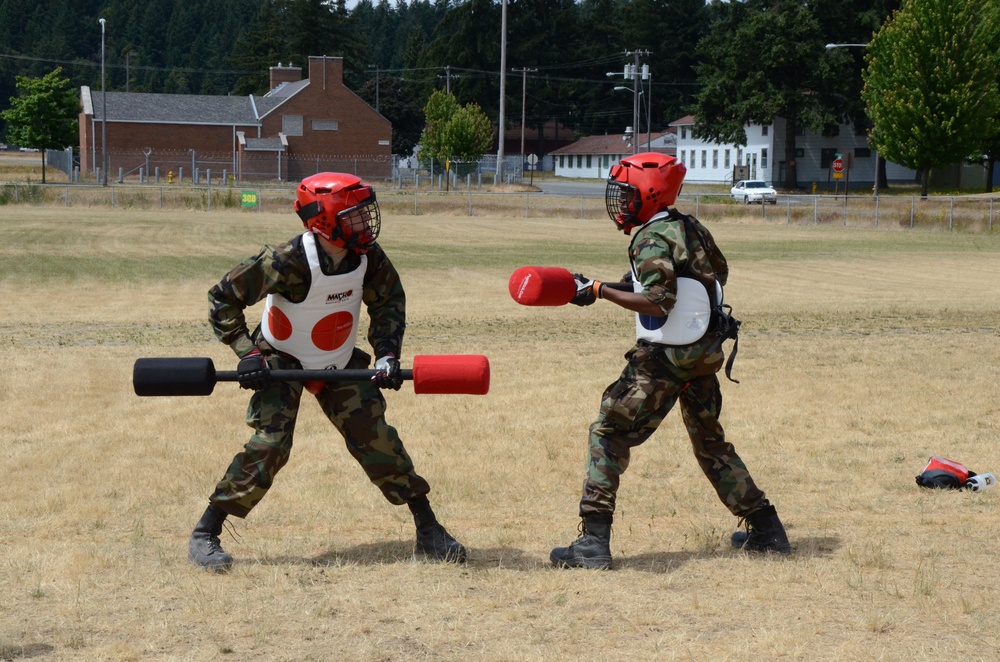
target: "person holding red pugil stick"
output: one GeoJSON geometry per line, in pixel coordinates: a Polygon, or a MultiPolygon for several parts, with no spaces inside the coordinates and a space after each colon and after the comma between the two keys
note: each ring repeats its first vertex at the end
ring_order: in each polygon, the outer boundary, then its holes
{"type": "Polygon", "coordinates": [[[313,393],[327,418],[344,437],[349,451],[392,505],[408,504],[416,525],[415,552],[435,561],[464,563],[467,550],[439,524],[427,498],[431,487],[417,472],[396,430],[385,421],[386,402],[379,389],[400,389],[402,379],[399,359],[405,327],[405,295],[398,273],[377,241],[381,219],[374,189],[352,174],[323,172],[304,179],[297,188],[294,207],[306,231],[280,246],[265,245],[258,254],[239,264],[209,291],[210,319],[216,335],[240,357],[237,372],[241,387],[253,390],[245,421],[255,431],[217,485],[189,541],[189,561],[211,571],[226,571],[232,566],[233,557],[222,548],[219,536],[227,516],[245,518],[266,493],[290,456],[294,429],[303,389],[313,393]],[[269,370],[367,369],[372,357],[355,345],[362,305],[370,318],[367,338],[377,357],[371,382],[300,382],[270,380],[269,370]],[[244,309],[266,299],[262,321],[251,334],[247,325],[244,309]]]}
{"type": "MultiPolygon", "coordinates": [[[[722,343],[729,338],[736,339],[739,325],[723,302],[722,289],[728,277],[728,263],[708,230],[698,220],[673,208],[687,171],[683,163],[670,155],[640,152],[612,166],[606,189],[607,211],[618,229],[632,236],[629,252],[631,270],[621,281],[632,285],[623,289],[575,274],[577,291],[570,303],[587,307],[602,298],[635,313],[637,343],[625,356],[628,362],[619,379],[604,391],[598,418],[590,427],[588,460],[579,511],[582,520],[580,537],[568,546],[553,549],[549,558],[556,567],[604,569],[612,568],[611,528],[621,476],[628,467],[632,449],[647,440],[678,401],[696,458],[724,505],[746,525],[731,536],[732,546],[749,551],[788,554],[792,549],[776,511],[756,484],[719,423],[722,399],[718,374],[725,361],[722,343]]],[[[730,376],[735,345],[725,372],[730,376]]]]}

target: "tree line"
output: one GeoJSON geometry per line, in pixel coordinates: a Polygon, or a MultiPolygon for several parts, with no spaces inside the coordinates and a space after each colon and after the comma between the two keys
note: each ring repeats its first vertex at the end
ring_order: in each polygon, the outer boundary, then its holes
{"type": "MultiPolygon", "coordinates": [[[[983,103],[974,96],[996,89],[1000,62],[998,4],[958,0],[507,0],[506,117],[511,127],[557,122],[575,136],[620,132],[633,123],[634,81],[623,72],[630,63],[649,73],[639,84],[639,130],[660,130],[687,113],[695,116],[700,136],[745,145],[743,128],[748,121],[766,125],[783,116],[789,127],[784,148],[789,178],[794,181],[795,136],[806,129],[829,133],[846,121],[871,134],[874,147],[903,165],[914,162],[914,148],[895,149],[891,135],[894,96],[884,91],[928,79],[922,107],[934,122],[949,124],[948,145],[961,145],[965,157],[988,153],[998,131],[996,103],[983,103]],[[890,24],[905,26],[904,51],[883,48],[876,37],[890,24]],[[979,141],[956,140],[955,126],[968,130],[972,120],[979,141]],[[953,67],[955,38],[968,53],[953,67]],[[953,97],[962,93],[964,102],[934,100],[935,94],[953,97]],[[866,47],[827,49],[829,43],[859,44],[866,47]],[[931,68],[928,57],[945,63],[931,68]],[[923,21],[907,20],[922,11],[923,21]]],[[[501,0],[361,0],[350,10],[343,0],[220,0],[206,3],[159,0],[139,4],[128,0],[0,0],[0,109],[16,91],[16,76],[43,76],[58,66],[73,86],[100,87],[101,31],[97,18],[106,18],[105,55],[108,90],[202,94],[265,94],[269,68],[279,63],[304,66],[310,54],[344,57],[346,84],[393,122],[393,152],[408,155],[428,123],[423,111],[435,90],[452,94],[460,108],[473,103],[495,122],[499,115],[501,0]]],[[[915,105],[912,97],[897,104],[897,113],[915,105]]],[[[918,169],[932,168],[923,154],[918,169]]]]}

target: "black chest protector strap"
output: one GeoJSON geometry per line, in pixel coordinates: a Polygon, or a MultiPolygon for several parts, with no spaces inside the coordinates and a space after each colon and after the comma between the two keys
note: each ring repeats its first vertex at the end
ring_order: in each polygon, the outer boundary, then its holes
{"type": "MultiPolygon", "coordinates": [[[[729,339],[734,339],[732,350],[725,366],[725,376],[731,381],[738,384],[738,380],[733,379],[731,375],[732,369],[738,350],[738,335],[742,322],[732,317],[732,307],[718,300],[716,287],[707,287],[711,308],[711,314],[708,331],[717,334],[719,338],[710,347],[709,352],[713,353],[721,350],[724,342],[729,339]]],[[[692,223],[689,216],[678,213],[676,217],[682,218],[685,229],[685,238],[689,255],[693,253],[688,236],[697,236],[704,250],[708,251],[709,242],[704,239],[696,225],[692,223]]],[[[691,272],[690,267],[691,260],[689,259],[684,269],[678,274],[697,279],[691,272]]]]}

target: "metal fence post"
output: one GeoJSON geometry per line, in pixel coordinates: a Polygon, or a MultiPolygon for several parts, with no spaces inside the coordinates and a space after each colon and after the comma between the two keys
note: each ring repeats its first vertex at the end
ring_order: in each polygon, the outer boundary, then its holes
{"type": "Polygon", "coordinates": [[[814,199],[814,225],[818,225],[818,197],[813,195],[814,199]]]}
{"type": "Polygon", "coordinates": [[[910,223],[909,227],[912,229],[914,226],[915,204],[915,197],[911,196],[911,208],[910,223]]]}
{"type": "Polygon", "coordinates": [[[950,196],[950,203],[949,226],[949,232],[953,232],[954,220],[954,196],[950,196]]]}

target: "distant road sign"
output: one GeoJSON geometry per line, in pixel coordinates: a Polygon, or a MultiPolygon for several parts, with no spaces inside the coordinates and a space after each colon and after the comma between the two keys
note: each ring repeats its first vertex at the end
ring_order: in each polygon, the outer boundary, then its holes
{"type": "Polygon", "coordinates": [[[840,158],[836,158],[832,163],[832,167],[834,172],[839,173],[843,172],[844,168],[843,160],[840,158]]]}

